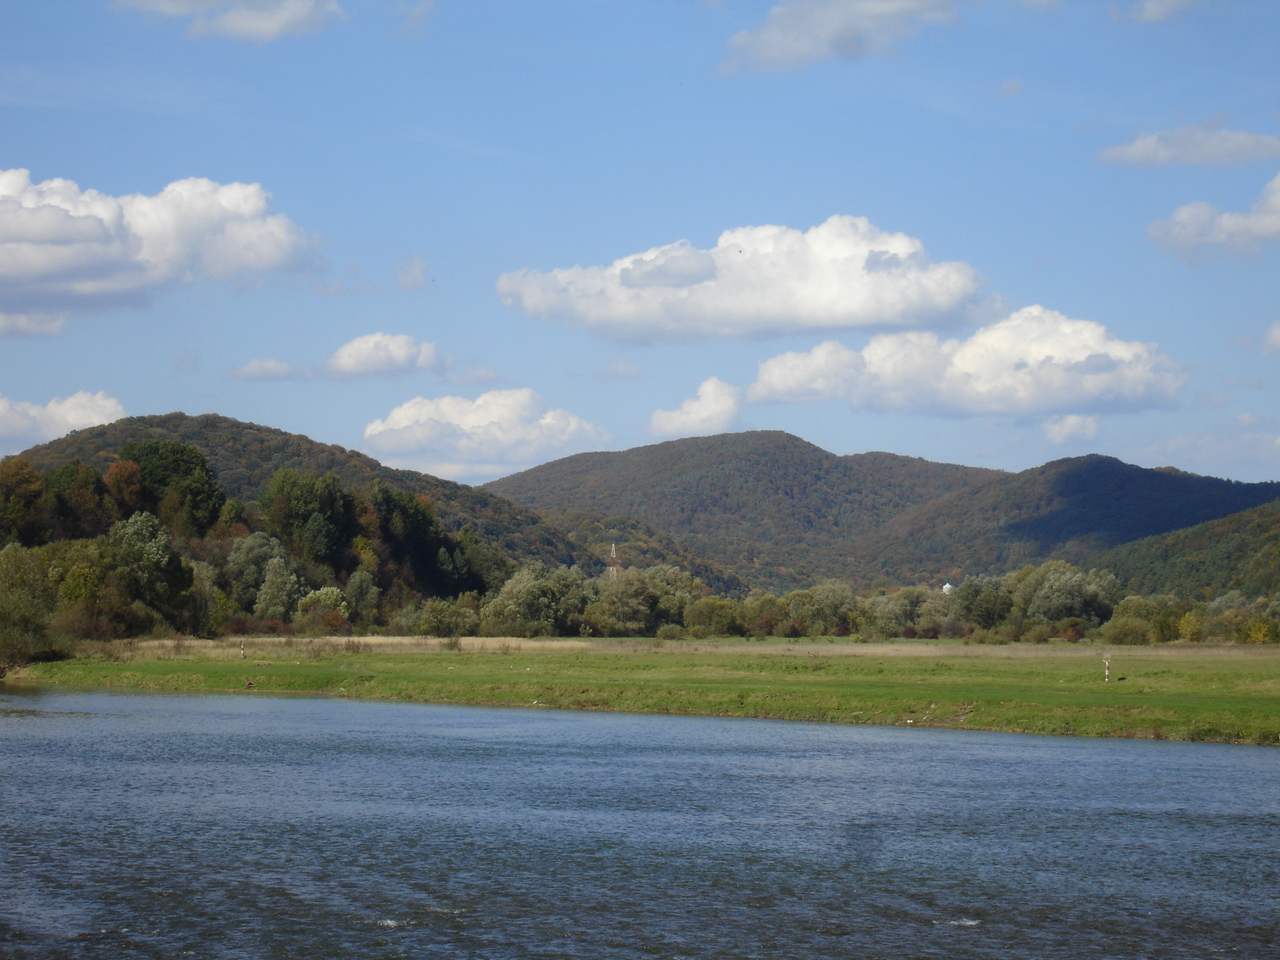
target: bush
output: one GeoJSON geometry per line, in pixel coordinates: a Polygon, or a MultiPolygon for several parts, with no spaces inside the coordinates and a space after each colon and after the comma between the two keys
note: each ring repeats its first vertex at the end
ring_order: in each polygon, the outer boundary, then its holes
{"type": "Polygon", "coordinates": [[[685,638],[686,634],[684,629],[675,624],[668,623],[661,626],[656,632],[656,638],[660,640],[681,640],[685,638]]]}
{"type": "Polygon", "coordinates": [[[350,632],[349,609],[346,599],[339,589],[330,585],[312,591],[299,600],[294,617],[294,622],[300,632],[309,635],[344,635],[350,632]]]}
{"type": "Polygon", "coordinates": [[[465,604],[442,598],[433,598],[426,601],[421,608],[415,632],[421,635],[450,638],[476,634],[479,626],[479,619],[475,611],[465,604]]]}
{"type": "Polygon", "coordinates": [[[309,611],[299,613],[294,620],[296,628],[305,635],[318,636],[336,636],[349,634],[351,627],[346,614],[340,609],[314,605],[309,611]]]}
{"type": "Polygon", "coordinates": [[[388,617],[386,631],[386,635],[397,636],[409,636],[418,634],[422,616],[422,603],[411,603],[401,607],[388,617]]]}
{"type": "Polygon", "coordinates": [[[1245,642],[1252,644],[1275,643],[1280,636],[1276,624],[1267,620],[1259,618],[1254,618],[1248,622],[1245,635],[1245,642]]]}
{"type": "Polygon", "coordinates": [[[326,586],[310,592],[297,603],[297,614],[301,617],[313,612],[320,612],[329,611],[340,612],[344,619],[349,616],[349,607],[344,594],[335,586],[326,586]]]}
{"type": "Polygon", "coordinates": [[[1045,623],[1034,623],[1027,627],[1020,638],[1023,642],[1040,644],[1046,643],[1056,635],[1052,625],[1045,623]]]}
{"type": "Polygon", "coordinates": [[[1106,643],[1114,645],[1147,645],[1153,643],[1153,634],[1150,626],[1146,621],[1130,616],[1120,616],[1112,619],[1103,627],[1101,632],[1102,638],[1106,643]]]}
{"type": "MultiPolygon", "coordinates": [[[[741,635],[743,631],[738,605],[731,600],[715,597],[703,597],[693,601],[686,606],[684,612],[684,621],[690,632],[699,631],[701,636],[720,636],[741,635]]],[[[668,624],[658,630],[662,629],[675,624],[668,624]]]]}
{"type": "Polygon", "coordinates": [[[1009,630],[1002,628],[994,629],[977,629],[971,632],[964,640],[964,644],[1003,645],[1009,644],[1014,641],[1009,630]]]}
{"type": "Polygon", "coordinates": [[[1198,642],[1202,640],[1204,623],[1202,615],[1192,609],[1181,616],[1178,622],[1178,637],[1185,642],[1198,642]]]}

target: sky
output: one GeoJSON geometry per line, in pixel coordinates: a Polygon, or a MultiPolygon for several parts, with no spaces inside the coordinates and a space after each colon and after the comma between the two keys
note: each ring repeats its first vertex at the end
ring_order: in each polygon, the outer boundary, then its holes
{"type": "Polygon", "coordinates": [[[876,450],[1012,470],[1090,452],[1243,480],[1280,480],[1280,5],[1270,0],[556,0],[73,0],[7,5],[0,21],[0,454],[126,415],[217,412],[364,451],[384,461],[474,484],[568,454],[737,430],[783,429],[839,454],[876,450]]]}

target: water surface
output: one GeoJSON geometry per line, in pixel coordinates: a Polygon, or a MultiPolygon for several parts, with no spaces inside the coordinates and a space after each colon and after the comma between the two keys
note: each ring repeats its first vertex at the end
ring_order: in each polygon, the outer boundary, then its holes
{"type": "Polygon", "coordinates": [[[1273,749],[729,720],[393,705],[324,700],[2,692],[0,707],[0,957],[445,957],[538,958],[1275,957],[1280,939],[1280,752],[1273,749]]]}

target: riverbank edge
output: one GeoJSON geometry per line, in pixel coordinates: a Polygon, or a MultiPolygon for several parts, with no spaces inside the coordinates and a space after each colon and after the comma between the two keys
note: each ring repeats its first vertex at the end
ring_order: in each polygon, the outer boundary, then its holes
{"type": "MultiPolygon", "coordinates": [[[[392,654],[334,655],[286,664],[257,660],[167,659],[155,658],[124,660],[74,659],[22,667],[0,681],[0,690],[64,690],[175,694],[237,694],[320,697],[380,702],[736,718],[1048,735],[1280,746],[1280,700],[1261,692],[1249,700],[1266,718],[1260,726],[1253,717],[1198,716],[1188,707],[1184,714],[1135,711],[1132,704],[1098,703],[1098,690],[1075,691],[1095,702],[1078,705],[960,695],[908,676],[918,684],[909,702],[873,697],[871,685],[861,692],[854,680],[839,688],[840,698],[833,700],[830,687],[805,689],[765,683],[747,695],[724,683],[713,689],[691,671],[648,689],[624,671],[588,682],[554,670],[523,682],[496,686],[491,676],[463,679],[420,669],[418,674],[368,671],[396,660],[392,654]],[[273,666],[288,667],[288,676],[273,675],[273,666]]],[[[495,655],[454,653],[418,654],[414,666],[446,665],[446,671],[472,657],[495,661],[495,655]]],[[[611,658],[624,662],[640,656],[593,652],[575,655],[574,665],[611,658]]],[[[713,664],[722,654],[687,653],[679,655],[713,664]]],[[[547,664],[556,654],[536,653],[530,663],[547,664]]]]}

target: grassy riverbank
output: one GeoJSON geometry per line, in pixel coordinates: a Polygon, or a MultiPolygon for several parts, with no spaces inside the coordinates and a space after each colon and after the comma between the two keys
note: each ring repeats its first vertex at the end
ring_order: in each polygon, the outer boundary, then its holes
{"type": "Polygon", "coordinates": [[[59,662],[36,664],[11,674],[4,683],[27,686],[167,692],[301,694],[419,702],[773,718],[851,723],[895,724],[1020,732],[1280,744],[1280,649],[1235,647],[1100,648],[1084,646],[981,647],[952,644],[745,643],[655,644],[649,641],[462,641],[460,650],[443,649],[435,642],[386,638],[360,642],[253,640],[241,660],[238,640],[181,644],[153,641],[59,662]],[[1112,683],[1103,683],[1103,653],[1112,654],[1112,683]]]}

